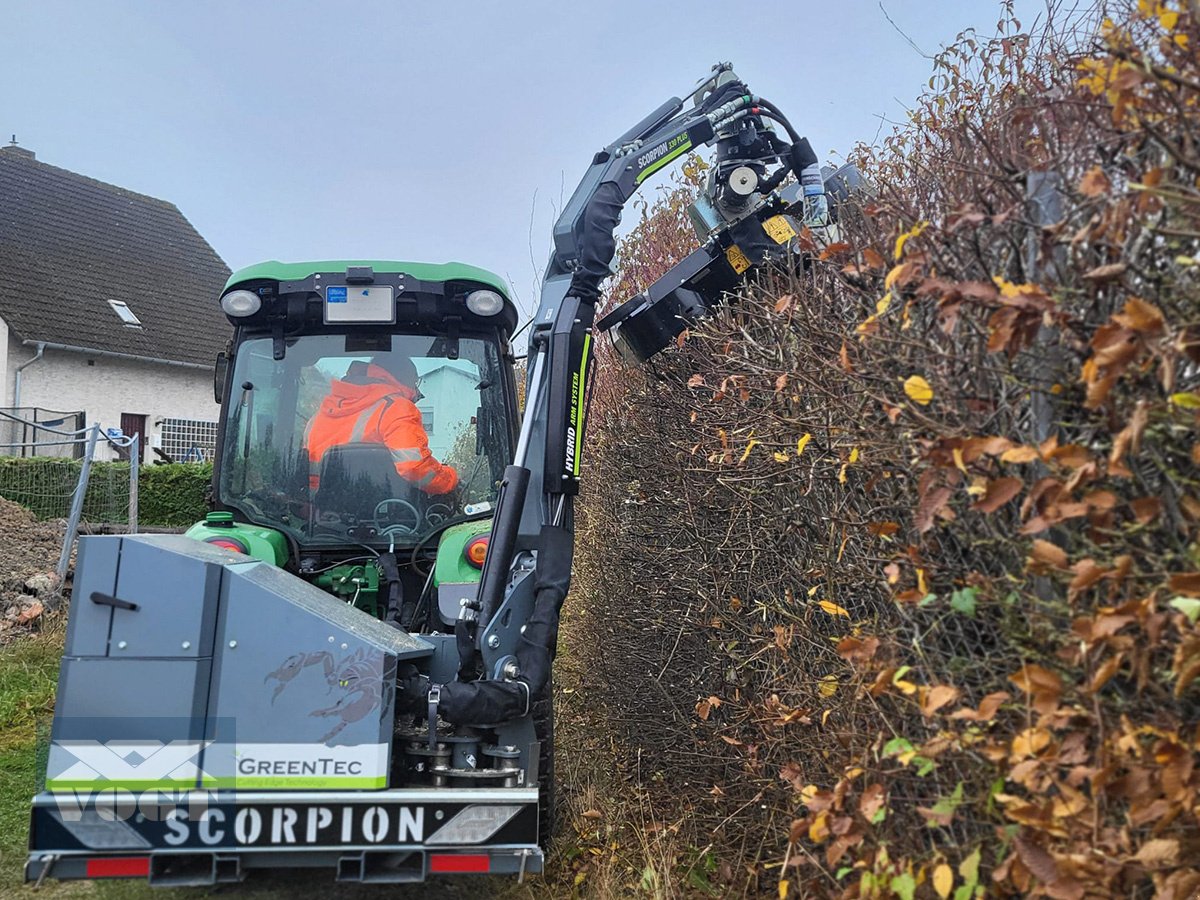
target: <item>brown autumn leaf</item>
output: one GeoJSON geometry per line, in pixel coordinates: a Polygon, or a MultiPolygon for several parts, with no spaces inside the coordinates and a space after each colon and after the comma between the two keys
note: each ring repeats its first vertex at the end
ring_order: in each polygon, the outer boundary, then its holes
{"type": "Polygon", "coordinates": [[[1097,490],[1089,493],[1083,497],[1083,502],[1087,505],[1089,509],[1102,512],[1110,510],[1117,505],[1118,499],[1116,495],[1110,491],[1104,490],[1097,490]]]}
{"type": "Polygon", "coordinates": [[[1192,597],[1200,597],[1200,572],[1193,572],[1191,573],[1181,573],[1171,576],[1168,583],[1170,590],[1176,593],[1192,597]]]}
{"type": "Polygon", "coordinates": [[[1078,468],[1087,464],[1091,460],[1091,455],[1083,446],[1076,444],[1067,444],[1057,448],[1047,457],[1070,468],[1078,468]]]}
{"type": "Polygon", "coordinates": [[[1178,864],[1180,856],[1180,848],[1178,839],[1165,839],[1160,838],[1149,840],[1140,847],[1134,859],[1149,868],[1159,868],[1178,864]]]}
{"type": "Polygon", "coordinates": [[[691,388],[703,385],[705,382],[704,375],[697,373],[690,376],[687,382],[687,386],[691,388]]]}
{"type": "Polygon", "coordinates": [[[1105,660],[1093,675],[1089,685],[1089,690],[1094,693],[1100,690],[1116,673],[1124,660],[1124,654],[1119,653],[1105,660]]]}
{"type": "Polygon", "coordinates": [[[1010,675],[1008,679],[1024,692],[1029,694],[1045,692],[1061,693],[1063,685],[1060,676],[1049,670],[1035,664],[1027,664],[1016,672],[1010,675]]]}
{"type": "Polygon", "coordinates": [[[1148,496],[1131,501],[1130,505],[1137,521],[1142,524],[1149,524],[1161,514],[1162,508],[1162,502],[1158,497],[1148,496]]]}
{"type": "Polygon", "coordinates": [[[714,696],[703,699],[697,703],[695,709],[696,713],[701,720],[707,721],[713,709],[719,707],[721,703],[720,699],[714,696]]]}
{"type": "Polygon", "coordinates": [[[795,297],[791,294],[785,294],[780,296],[774,307],[774,311],[777,313],[785,313],[792,305],[795,297]]]}
{"type": "Polygon", "coordinates": [[[1097,329],[1089,343],[1095,354],[1085,365],[1082,373],[1085,380],[1092,380],[1100,374],[1099,367],[1115,367],[1118,371],[1134,357],[1140,347],[1137,333],[1114,322],[1110,321],[1097,329]]]}
{"type": "Polygon", "coordinates": [[[917,531],[923,534],[933,527],[933,520],[942,509],[949,501],[954,489],[943,486],[929,490],[921,497],[921,501],[917,506],[917,515],[916,519],[917,531]]]}
{"type": "Polygon", "coordinates": [[[878,783],[873,783],[865,788],[859,802],[859,811],[868,822],[872,821],[886,802],[886,794],[883,785],[878,783]]]}
{"type": "Polygon", "coordinates": [[[1040,728],[1032,727],[1023,730],[1012,739],[1011,748],[1012,756],[1018,759],[1035,756],[1051,744],[1052,737],[1049,731],[1040,728]]]}
{"type": "Polygon", "coordinates": [[[837,652],[842,658],[852,662],[866,662],[872,659],[877,651],[880,644],[879,637],[870,636],[865,638],[847,637],[842,639],[837,645],[837,652]]]}
{"type": "Polygon", "coordinates": [[[1050,542],[1042,539],[1035,539],[1032,546],[1031,561],[1058,569],[1066,569],[1068,564],[1068,557],[1065,550],[1050,542]]]}
{"type": "Polygon", "coordinates": [[[963,719],[982,722],[987,722],[992,720],[1003,703],[1011,699],[1011,695],[1003,691],[991,693],[984,697],[979,706],[978,711],[967,708],[960,709],[949,715],[953,719],[963,719]]]}
{"type": "Polygon", "coordinates": [[[877,522],[871,522],[867,524],[867,528],[870,533],[876,536],[890,536],[898,532],[900,527],[899,524],[893,521],[879,521],[877,522]]]}
{"type": "Polygon", "coordinates": [[[1025,867],[1044,885],[1048,885],[1058,878],[1058,870],[1054,859],[1045,849],[1019,835],[1014,838],[1014,844],[1018,855],[1025,867]]]}
{"type": "Polygon", "coordinates": [[[989,353],[995,353],[1007,350],[1012,346],[1016,331],[1017,321],[1020,315],[1020,311],[1012,307],[1004,307],[993,313],[988,322],[989,334],[987,349],[989,353]]]}
{"type": "Polygon", "coordinates": [[[1040,458],[1040,454],[1037,448],[1026,446],[1017,446],[1003,451],[1000,456],[1000,462],[1017,464],[1031,462],[1040,458]]]}
{"type": "Polygon", "coordinates": [[[839,361],[843,370],[848,373],[853,371],[853,366],[849,356],[847,344],[845,340],[843,340],[839,353],[839,361]]]}
{"type": "Polygon", "coordinates": [[[1149,412],[1148,403],[1144,400],[1139,400],[1128,424],[1116,435],[1109,459],[1110,468],[1118,467],[1127,452],[1137,453],[1140,448],[1141,439],[1147,425],[1149,412]]]}
{"type": "Polygon", "coordinates": [[[886,268],[886,262],[881,254],[871,248],[866,248],[863,252],[864,263],[868,268],[880,270],[886,268]]]}
{"type": "Polygon", "coordinates": [[[1080,193],[1087,197],[1096,197],[1108,193],[1111,188],[1111,183],[1101,167],[1095,166],[1086,172],[1080,182],[1079,187],[1080,193]]]}
{"type": "Polygon", "coordinates": [[[987,515],[995,511],[1018,495],[1025,484],[1021,479],[1013,477],[1005,477],[990,482],[987,486],[985,495],[972,508],[987,515]]]}
{"type": "Polygon", "coordinates": [[[1068,586],[1068,601],[1073,602],[1078,595],[1100,581],[1108,570],[1099,565],[1094,559],[1089,557],[1078,561],[1071,566],[1074,576],[1068,586]]]}
{"type": "Polygon", "coordinates": [[[834,242],[826,246],[820,253],[818,258],[821,260],[826,260],[838,255],[853,250],[852,245],[846,242],[834,242]]]}
{"type": "Polygon", "coordinates": [[[782,392],[786,388],[788,381],[788,373],[780,374],[775,381],[775,392],[778,393],[782,392]]]}
{"type": "Polygon", "coordinates": [[[805,781],[802,767],[797,763],[793,761],[789,761],[782,766],[779,774],[781,779],[790,783],[797,793],[801,792],[805,785],[805,781]]]}
{"type": "Polygon", "coordinates": [[[921,709],[923,716],[929,718],[941,708],[947,704],[954,701],[959,695],[959,688],[947,685],[938,685],[929,689],[922,700],[921,709]]]}
{"type": "Polygon", "coordinates": [[[581,813],[581,817],[588,819],[601,819],[604,815],[598,810],[592,808],[581,813]]]}
{"type": "Polygon", "coordinates": [[[1121,276],[1126,271],[1128,267],[1126,263],[1120,262],[1096,267],[1081,275],[1084,279],[1098,284],[1113,280],[1121,276]]]}
{"type": "Polygon", "coordinates": [[[1162,312],[1154,305],[1138,297],[1130,297],[1125,304],[1122,313],[1114,314],[1111,318],[1124,327],[1143,334],[1157,334],[1164,330],[1165,322],[1162,312]]]}

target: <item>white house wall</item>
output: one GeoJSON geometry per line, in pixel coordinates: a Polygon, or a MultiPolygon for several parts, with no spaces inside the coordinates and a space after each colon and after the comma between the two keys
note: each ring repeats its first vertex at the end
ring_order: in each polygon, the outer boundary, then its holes
{"type": "MultiPolygon", "coordinates": [[[[220,407],[212,399],[212,371],[60,351],[47,350],[42,359],[23,371],[21,405],[64,411],[84,410],[88,425],[97,422],[104,428],[120,428],[122,413],[146,415],[147,440],[150,446],[157,446],[161,438],[161,421],[166,418],[217,421],[220,407]]],[[[33,349],[8,340],[6,375],[6,390],[2,406],[11,406],[13,398],[13,369],[34,355],[33,349]]],[[[96,459],[115,459],[117,454],[106,446],[97,452],[96,459]]],[[[143,458],[148,462],[156,458],[148,451],[143,458]]]]}
{"type": "Polygon", "coordinates": [[[0,317],[0,407],[11,406],[13,376],[9,364],[9,347],[10,343],[9,328],[3,317],[0,317]]]}

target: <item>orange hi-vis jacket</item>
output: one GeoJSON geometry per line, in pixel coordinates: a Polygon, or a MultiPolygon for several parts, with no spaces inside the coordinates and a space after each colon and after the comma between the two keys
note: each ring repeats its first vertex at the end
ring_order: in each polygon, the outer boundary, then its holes
{"type": "Polygon", "coordinates": [[[381,366],[369,364],[362,380],[334,380],[316,415],[310,420],[306,434],[306,443],[311,467],[310,487],[316,489],[319,477],[316,473],[322,457],[330,447],[361,442],[385,444],[390,451],[398,474],[429,495],[445,494],[457,487],[458,477],[455,468],[439,463],[431,454],[419,410],[414,403],[415,391],[398,381],[381,366]]]}

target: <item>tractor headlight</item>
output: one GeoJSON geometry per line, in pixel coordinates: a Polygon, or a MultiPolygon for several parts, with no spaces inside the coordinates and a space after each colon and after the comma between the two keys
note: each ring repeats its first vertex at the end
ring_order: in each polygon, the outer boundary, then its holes
{"type": "Polygon", "coordinates": [[[262,304],[261,298],[258,294],[248,290],[235,290],[224,295],[220,302],[223,310],[229,317],[244,317],[252,315],[258,312],[262,304]]]}
{"type": "Polygon", "coordinates": [[[466,305],[469,311],[480,316],[494,316],[503,310],[504,301],[501,295],[495,291],[489,290],[476,290],[466,296],[466,305]]]}

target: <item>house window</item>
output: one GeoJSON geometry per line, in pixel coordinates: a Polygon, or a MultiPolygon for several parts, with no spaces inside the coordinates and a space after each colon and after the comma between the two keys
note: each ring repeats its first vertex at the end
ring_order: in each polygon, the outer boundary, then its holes
{"type": "Polygon", "coordinates": [[[427,434],[432,433],[435,428],[434,422],[435,418],[435,411],[431,406],[426,408],[419,408],[422,421],[422,425],[427,434]]]}
{"type": "Polygon", "coordinates": [[[140,329],[144,327],[138,318],[124,301],[108,299],[107,302],[113,310],[120,318],[126,327],[140,329]]]}
{"type": "Polygon", "coordinates": [[[162,452],[176,462],[190,462],[199,463],[213,460],[215,455],[217,423],[212,421],[168,418],[161,422],[162,452]]]}

